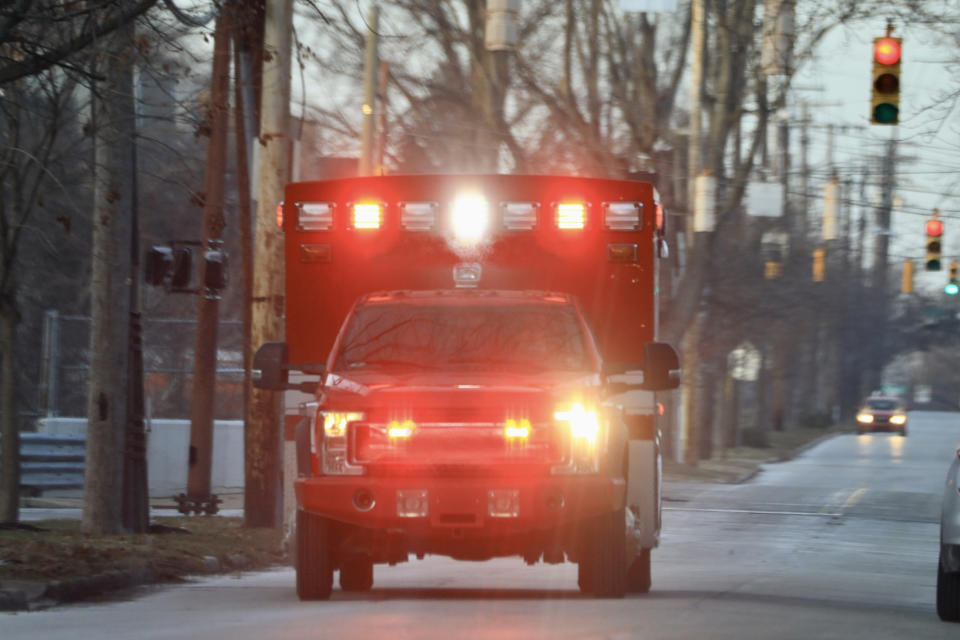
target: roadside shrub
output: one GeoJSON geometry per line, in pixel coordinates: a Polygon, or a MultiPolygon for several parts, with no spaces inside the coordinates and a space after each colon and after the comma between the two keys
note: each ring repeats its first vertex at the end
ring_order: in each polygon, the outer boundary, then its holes
{"type": "Polygon", "coordinates": [[[827,429],[833,425],[833,421],[831,415],[826,412],[818,412],[814,413],[804,414],[800,416],[799,425],[802,428],[806,428],[827,429]]]}
{"type": "Polygon", "coordinates": [[[741,430],[741,444],[746,447],[765,448],[769,448],[770,444],[768,430],[763,428],[753,427],[741,430]]]}

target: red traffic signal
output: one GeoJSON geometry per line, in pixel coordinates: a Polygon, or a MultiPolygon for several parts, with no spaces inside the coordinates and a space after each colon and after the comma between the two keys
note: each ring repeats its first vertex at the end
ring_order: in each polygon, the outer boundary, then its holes
{"type": "Polygon", "coordinates": [[[901,48],[900,39],[891,37],[883,37],[875,39],[874,46],[874,58],[879,64],[886,65],[892,65],[898,63],[901,57],[901,48]]]}
{"type": "Polygon", "coordinates": [[[899,108],[901,85],[900,79],[901,73],[902,42],[900,38],[886,36],[874,38],[870,120],[873,124],[890,125],[897,125],[899,120],[899,108]]]}
{"type": "Polygon", "coordinates": [[[926,236],[937,237],[942,236],[943,230],[943,222],[938,219],[933,218],[926,221],[925,226],[926,236]]]}

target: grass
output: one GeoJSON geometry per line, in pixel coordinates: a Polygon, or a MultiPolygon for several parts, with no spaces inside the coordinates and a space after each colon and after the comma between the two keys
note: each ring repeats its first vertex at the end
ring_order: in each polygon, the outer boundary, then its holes
{"type": "Polygon", "coordinates": [[[66,579],[117,570],[152,570],[159,580],[175,580],[191,574],[210,572],[205,557],[216,557],[222,567],[264,568],[285,561],[281,546],[282,532],[278,529],[245,529],[241,518],[197,516],[193,517],[156,517],[151,524],[164,532],[142,534],[92,535],[80,532],[80,520],[48,520],[29,523],[41,530],[15,529],[0,529],[0,580],[41,580],[66,579]]]}

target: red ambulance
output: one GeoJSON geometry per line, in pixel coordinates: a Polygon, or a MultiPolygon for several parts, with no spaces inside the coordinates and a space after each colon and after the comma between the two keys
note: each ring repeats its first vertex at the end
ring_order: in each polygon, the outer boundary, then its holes
{"type": "Polygon", "coordinates": [[[528,563],[577,562],[580,590],[603,598],[650,589],[650,554],[660,535],[660,459],[654,392],[675,388],[679,381],[679,358],[670,346],[656,341],[658,258],[666,254],[663,213],[652,185],[643,182],[559,176],[454,174],[362,177],[290,184],[286,187],[282,222],[285,236],[286,342],[263,344],[254,361],[255,384],[261,388],[310,391],[297,432],[296,590],[304,601],[330,598],[335,572],[344,591],[364,591],[373,585],[373,566],[438,554],[468,561],[518,555],[528,563]]]}

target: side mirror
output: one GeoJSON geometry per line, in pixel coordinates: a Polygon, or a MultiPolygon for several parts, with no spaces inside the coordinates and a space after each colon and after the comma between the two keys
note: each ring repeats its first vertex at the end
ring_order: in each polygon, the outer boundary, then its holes
{"type": "Polygon", "coordinates": [[[644,376],[643,389],[654,391],[668,390],[678,388],[680,381],[680,366],[678,354],[672,346],[666,343],[656,342],[649,342],[644,345],[644,362],[643,366],[644,376]]]}
{"type": "Polygon", "coordinates": [[[643,388],[641,376],[637,373],[643,370],[643,366],[638,363],[634,363],[614,362],[604,361],[602,367],[601,371],[606,383],[606,389],[608,393],[617,394],[629,391],[643,388]]]}
{"type": "Polygon", "coordinates": [[[266,342],[255,352],[252,369],[252,380],[254,388],[277,391],[288,389],[288,375],[289,353],[287,342],[266,342]]]}

